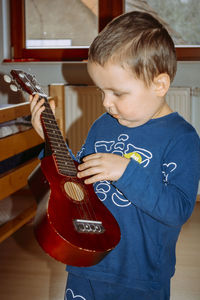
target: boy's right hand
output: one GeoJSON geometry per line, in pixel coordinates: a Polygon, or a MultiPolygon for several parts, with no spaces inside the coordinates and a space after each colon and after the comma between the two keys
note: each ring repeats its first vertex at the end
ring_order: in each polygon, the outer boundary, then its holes
{"type": "MultiPolygon", "coordinates": [[[[38,101],[39,97],[39,95],[29,96],[30,104],[30,108],[32,117],[31,120],[33,126],[36,131],[42,139],[44,139],[44,135],[40,119],[40,116],[41,114],[45,109],[44,105],[43,105],[45,101],[46,100],[42,99],[38,101]]],[[[55,103],[52,99],[50,102],[51,109],[55,115],[55,103]]]]}

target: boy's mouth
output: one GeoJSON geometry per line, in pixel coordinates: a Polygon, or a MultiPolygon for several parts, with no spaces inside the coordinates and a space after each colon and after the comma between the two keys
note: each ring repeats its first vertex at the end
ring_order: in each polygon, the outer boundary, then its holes
{"type": "Polygon", "coordinates": [[[114,118],[119,119],[120,118],[119,114],[114,114],[110,112],[108,113],[114,118]]]}

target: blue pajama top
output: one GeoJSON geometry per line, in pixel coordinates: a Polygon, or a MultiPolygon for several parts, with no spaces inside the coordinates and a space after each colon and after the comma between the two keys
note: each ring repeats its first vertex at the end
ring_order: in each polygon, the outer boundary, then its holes
{"type": "Polygon", "coordinates": [[[131,128],[120,125],[116,119],[106,113],[96,120],[90,130],[86,141],[77,157],[80,162],[84,156],[99,152],[117,154],[131,159],[121,178],[115,182],[105,181],[98,182],[94,184],[95,191],[99,198],[115,217],[121,229],[121,239],[118,245],[98,264],[90,267],[79,267],[67,266],[67,271],[87,278],[119,284],[123,286],[141,289],[157,289],[174,274],[176,261],[175,252],[176,243],[182,226],[190,216],[194,208],[200,176],[200,140],[194,128],[175,112],[160,118],[153,119],[140,126],[131,128]]]}

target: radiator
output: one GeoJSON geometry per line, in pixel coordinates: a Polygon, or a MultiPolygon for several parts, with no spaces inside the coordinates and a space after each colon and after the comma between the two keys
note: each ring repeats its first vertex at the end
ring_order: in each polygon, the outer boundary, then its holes
{"type": "Polygon", "coordinates": [[[173,111],[176,111],[182,116],[189,122],[191,122],[191,118],[192,114],[191,111],[192,107],[191,92],[191,88],[187,87],[171,87],[168,92],[166,96],[166,100],[169,105],[173,111]]]}
{"type": "Polygon", "coordinates": [[[102,96],[99,90],[94,86],[65,86],[65,112],[66,132],[67,140],[70,147],[75,154],[81,147],[85,140],[87,136],[88,131],[92,124],[101,114],[105,112],[105,111],[102,105],[102,96]]]}
{"type": "MultiPolygon", "coordinates": [[[[81,147],[84,141],[87,136],[88,131],[93,122],[105,111],[102,105],[101,94],[95,86],[65,86],[65,107],[66,129],[66,134],[69,145],[73,152],[76,153],[81,147]]],[[[191,120],[191,105],[190,88],[180,87],[171,87],[167,95],[166,99],[173,111],[178,111],[189,123],[191,120]]]]}

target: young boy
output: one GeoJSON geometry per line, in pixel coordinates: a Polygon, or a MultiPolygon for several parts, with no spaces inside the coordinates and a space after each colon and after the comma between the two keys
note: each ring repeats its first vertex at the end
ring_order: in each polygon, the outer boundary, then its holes
{"type": "MultiPolygon", "coordinates": [[[[176,59],[174,45],[166,29],[155,19],[151,15],[141,12],[130,12],[115,19],[99,34],[90,47],[88,65],[88,71],[94,82],[102,92],[103,104],[107,111],[93,125],[90,130],[86,141],[77,157],[80,164],[77,176],[81,178],[87,177],[85,184],[94,183],[95,192],[115,217],[121,229],[121,242],[100,263],[91,267],[78,267],[66,266],[69,273],[65,295],[65,299],[106,300],[165,300],[170,299],[170,279],[175,271],[175,247],[182,226],[190,216],[194,208],[200,174],[200,141],[193,127],[189,124],[177,113],[172,111],[165,101],[165,96],[176,73],[176,59]]],[[[38,97],[31,98],[32,124],[42,137],[39,115],[43,110],[43,99],[37,103],[38,97]]]]}

